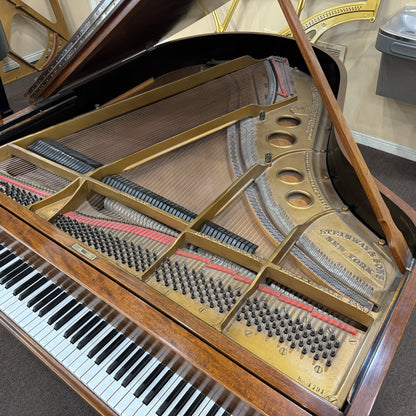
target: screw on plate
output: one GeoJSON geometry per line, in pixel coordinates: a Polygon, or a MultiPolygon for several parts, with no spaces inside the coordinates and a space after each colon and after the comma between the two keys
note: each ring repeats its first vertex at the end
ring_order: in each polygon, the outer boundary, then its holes
{"type": "Polygon", "coordinates": [[[272,153],[270,152],[266,152],[265,155],[265,163],[270,164],[272,161],[272,153]]]}

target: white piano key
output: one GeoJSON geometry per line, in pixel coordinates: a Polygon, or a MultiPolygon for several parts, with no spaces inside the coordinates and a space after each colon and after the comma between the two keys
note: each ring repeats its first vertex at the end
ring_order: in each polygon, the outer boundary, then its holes
{"type": "MultiPolygon", "coordinates": [[[[122,381],[115,381],[112,375],[107,374],[106,369],[111,361],[115,358],[117,354],[121,352],[121,348],[116,354],[112,355],[112,357],[107,361],[105,365],[101,365],[98,372],[96,374],[88,383],[85,383],[91,390],[98,395],[101,396],[101,393],[113,382],[120,386],[122,381]]],[[[126,345],[123,344],[125,349],[126,345]]],[[[99,366],[95,364],[97,368],[99,366]]]]}
{"type": "MultiPolygon", "coordinates": [[[[12,292],[18,287],[29,280],[36,275],[40,273],[37,269],[35,269],[26,275],[20,280],[14,284],[14,285],[7,289],[5,290],[10,290],[10,292],[12,292]]],[[[19,295],[12,295],[16,297],[19,295]]]]}
{"type": "Polygon", "coordinates": [[[40,329],[40,325],[38,331],[33,331],[31,336],[34,339],[38,342],[43,345],[43,338],[44,338],[50,334],[56,333],[56,332],[53,328],[53,326],[48,324],[47,322],[50,316],[51,316],[56,312],[63,306],[64,306],[64,302],[68,303],[66,298],[65,300],[57,305],[46,314],[41,317],[38,316],[39,319],[46,324],[44,328],[40,329]]]}
{"type": "Polygon", "coordinates": [[[9,305],[7,309],[5,309],[6,313],[8,314],[9,318],[16,322],[20,327],[22,327],[21,323],[27,318],[29,318],[29,320],[25,321],[25,324],[30,321],[29,317],[33,317],[33,310],[32,312],[30,308],[28,308],[26,304],[22,302],[17,302],[15,301],[14,303],[9,305]]]}
{"type": "Polygon", "coordinates": [[[12,291],[8,289],[4,288],[4,287],[2,284],[0,287],[0,303],[1,305],[9,299],[14,295],[12,295],[12,291]]]}
{"type": "MultiPolygon", "coordinates": [[[[64,338],[64,343],[59,347],[61,348],[57,348],[53,351],[56,353],[56,358],[64,365],[66,366],[70,363],[64,363],[64,360],[68,357],[70,357],[70,354],[74,352],[76,350],[78,351],[75,344],[71,344],[69,339],[64,338]]],[[[72,359],[71,362],[73,361],[72,359]]]]}
{"type": "MultiPolygon", "coordinates": [[[[200,395],[201,391],[197,389],[195,389],[194,393],[188,398],[185,404],[180,411],[179,414],[185,414],[189,408],[190,408],[193,403],[198,397],[200,395]]],[[[198,408],[194,411],[193,411],[191,416],[195,416],[198,408]]],[[[185,395],[187,390],[190,386],[188,387],[188,385],[186,389],[185,387],[185,395]]]]}
{"type": "Polygon", "coordinates": [[[143,407],[144,406],[142,402],[132,394],[132,399],[128,406],[121,412],[121,415],[126,416],[131,416],[135,414],[138,410],[138,409],[143,407]]]}
{"type": "MultiPolygon", "coordinates": [[[[80,378],[85,384],[89,385],[90,382],[99,374],[102,369],[105,371],[106,366],[103,369],[103,363],[100,365],[95,364],[94,360],[88,359],[93,363],[90,367],[80,378]]],[[[107,364],[108,361],[105,360],[107,364]]]]}
{"type": "MultiPolygon", "coordinates": [[[[48,320],[50,316],[51,316],[56,312],[63,306],[71,300],[67,298],[61,300],[61,302],[56,305],[49,311],[42,316],[39,316],[39,313],[41,309],[35,312],[34,312],[39,318],[47,323],[48,320]]],[[[59,293],[56,297],[60,296],[60,294],[59,293]]],[[[47,324],[47,325],[51,327],[51,325],[47,324]]]]}
{"type": "MultiPolygon", "coordinates": [[[[218,385],[220,384],[215,384],[213,388],[209,392],[204,400],[200,406],[201,410],[198,416],[205,416],[211,409],[215,404],[215,400],[214,400],[209,397],[218,397],[218,395],[221,395],[222,386],[218,385]]],[[[225,410],[225,409],[222,408],[218,406],[218,411],[217,409],[216,415],[222,415],[225,410]]]]}
{"type": "MultiPolygon", "coordinates": [[[[27,270],[26,273],[28,273],[17,282],[15,283],[10,287],[5,290],[10,290],[11,292],[22,283],[27,280],[36,275],[39,271],[35,269],[31,270],[27,270]]],[[[4,286],[6,285],[1,285],[4,286]]]]}
{"type": "MultiPolygon", "coordinates": [[[[62,308],[63,308],[74,300],[71,296],[67,296],[65,299],[61,300],[61,301],[59,304],[55,305],[55,307],[41,317],[47,321],[56,313],[62,308]]],[[[50,326],[53,327],[55,323],[59,320],[59,318],[53,322],[50,326]]],[[[63,316],[62,314],[61,318],[63,316]]]]}
{"type": "Polygon", "coordinates": [[[31,311],[31,315],[26,319],[20,322],[20,326],[29,334],[36,333],[40,330],[44,328],[48,327],[48,324],[38,316],[35,312],[31,311]]]}
{"type": "MultiPolygon", "coordinates": [[[[12,319],[22,327],[27,324],[30,320],[29,315],[34,317],[35,313],[27,305],[27,299],[20,301],[15,298],[15,301],[7,308],[8,316],[12,319]],[[27,313],[22,315],[21,311],[22,307],[26,309],[27,313]]],[[[46,286],[43,285],[35,291],[33,293],[34,297],[46,287],[46,286]]]]}
{"type": "Polygon", "coordinates": [[[8,293],[4,293],[3,295],[4,295],[1,300],[1,308],[4,313],[7,313],[8,317],[13,315],[14,308],[15,310],[19,305],[23,304],[15,297],[14,297],[10,290],[8,293]]]}
{"type": "Polygon", "coordinates": [[[28,308],[26,304],[22,303],[18,305],[10,312],[9,317],[15,322],[24,330],[24,326],[31,322],[35,317],[35,316],[32,310],[28,308]]]}
{"type": "Polygon", "coordinates": [[[12,295],[13,289],[11,288],[6,288],[5,285],[0,285],[0,300],[2,304],[11,296],[14,296],[12,295]]]}
{"type": "MultiPolygon", "coordinates": [[[[56,353],[56,356],[65,366],[71,363],[73,360],[70,355],[71,354],[75,351],[80,351],[76,348],[77,344],[77,343],[72,344],[70,341],[72,336],[71,334],[71,336],[67,338],[67,342],[65,348],[56,353]],[[68,361],[64,360],[68,359],[68,361]]],[[[88,313],[88,310],[84,309],[78,318],[74,323],[75,323],[80,319],[82,319],[84,315],[88,313]]],[[[71,326],[67,326],[67,330],[71,328],[72,324],[71,326]]]]}

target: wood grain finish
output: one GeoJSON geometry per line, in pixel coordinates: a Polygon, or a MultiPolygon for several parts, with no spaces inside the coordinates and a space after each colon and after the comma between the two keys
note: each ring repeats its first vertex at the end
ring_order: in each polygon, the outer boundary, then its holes
{"type": "MultiPolygon", "coordinates": [[[[416,303],[416,270],[414,267],[412,271],[408,276],[402,290],[402,294],[395,305],[389,321],[385,327],[380,339],[377,347],[373,352],[371,362],[357,389],[351,406],[348,410],[348,416],[360,416],[364,414],[369,414],[371,410],[393,358],[413,309],[416,303]]],[[[412,222],[416,224],[416,212],[406,203],[398,197],[384,185],[375,179],[375,182],[381,193],[387,197],[392,201],[407,214],[412,222]]]]}
{"type": "MultiPolygon", "coordinates": [[[[294,383],[282,374],[271,377],[267,372],[267,367],[262,368],[261,362],[252,362],[250,355],[241,355],[236,352],[229,351],[231,346],[219,339],[218,334],[202,328],[198,328],[198,320],[182,313],[183,325],[174,322],[166,316],[181,313],[174,304],[164,302],[164,312],[154,308],[139,298],[152,299],[155,305],[160,305],[163,299],[158,299],[159,295],[151,290],[147,294],[145,285],[123,273],[114,273],[117,268],[97,263],[98,268],[103,267],[103,273],[83,260],[69,253],[67,247],[74,240],[40,220],[36,215],[15,204],[0,194],[0,203],[13,209],[17,215],[26,213],[26,219],[30,225],[20,220],[4,208],[0,208],[0,221],[4,229],[49,262],[139,326],[165,344],[184,359],[209,376],[264,415],[286,414],[295,415],[315,414],[322,415],[342,415],[342,412],[294,383]],[[257,367],[258,379],[240,365],[257,367]],[[230,353],[231,357],[227,359],[219,350],[230,353]],[[188,331],[188,326],[194,327],[194,333],[188,331]],[[270,382],[276,387],[271,389],[270,382]]],[[[352,405],[344,413],[350,415],[363,415],[369,413],[389,366],[415,302],[416,284],[416,271],[414,270],[407,279],[389,320],[374,350],[366,371],[356,391],[352,405]]],[[[2,315],[2,323],[44,362],[96,409],[103,414],[113,414],[108,408],[52,358],[46,354],[18,328],[2,315]]],[[[404,210],[406,205],[380,184],[380,188],[404,210]]],[[[410,218],[416,222],[416,214],[409,210],[410,218]]]]}

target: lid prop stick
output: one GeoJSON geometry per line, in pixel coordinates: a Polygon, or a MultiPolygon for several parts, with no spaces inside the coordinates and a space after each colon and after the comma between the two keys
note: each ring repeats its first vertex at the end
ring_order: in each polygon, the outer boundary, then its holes
{"type": "Polygon", "coordinates": [[[411,256],[408,246],[402,234],[395,224],[369,170],[349,128],[341,109],[333,93],[316,56],[290,0],[278,0],[286,19],[319,92],[340,140],[366,194],[385,235],[388,245],[400,271],[404,273],[411,256]]]}

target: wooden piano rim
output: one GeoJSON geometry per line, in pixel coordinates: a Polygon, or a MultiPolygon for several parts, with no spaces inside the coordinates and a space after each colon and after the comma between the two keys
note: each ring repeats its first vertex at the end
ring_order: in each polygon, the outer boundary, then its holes
{"type": "MultiPolygon", "coordinates": [[[[377,346],[374,350],[372,360],[357,389],[351,405],[348,410],[348,416],[360,416],[364,414],[369,414],[389,368],[406,326],[414,307],[416,303],[416,264],[409,275],[398,300],[395,308],[391,315],[377,346]]],[[[387,197],[409,216],[410,220],[416,224],[416,212],[406,203],[380,182],[374,179],[381,193],[387,197]]]]}
{"type": "MultiPolygon", "coordinates": [[[[401,296],[380,341],[379,345],[375,350],[372,360],[355,395],[352,405],[345,411],[350,415],[360,415],[369,413],[382,383],[407,322],[415,302],[416,284],[414,281],[416,278],[416,272],[413,270],[404,288],[401,296]]],[[[340,414],[339,410],[334,408],[327,403],[322,404],[322,400],[310,393],[305,391],[301,388],[293,388],[295,394],[292,396],[287,392],[285,394],[300,402],[306,408],[312,411],[313,413],[340,414]]],[[[416,216],[410,207],[404,206],[399,198],[386,189],[380,183],[379,187],[383,188],[383,193],[399,206],[409,215],[414,223],[416,223],[416,216]]],[[[286,386],[289,390],[297,384],[288,379],[286,386]]],[[[16,212],[19,210],[10,202],[8,206],[11,212],[16,212]]],[[[50,227],[43,228],[43,232],[47,234],[53,226],[47,225],[50,227]]],[[[22,208],[20,212],[24,215],[28,215],[26,210],[22,208]]],[[[61,235],[57,233],[59,241],[63,240],[61,235]]],[[[70,244],[64,243],[63,246],[70,246],[70,244]]],[[[341,93],[341,101],[343,101],[343,97],[341,93]]],[[[287,378],[282,375],[282,379],[287,378]]]]}
{"type": "MultiPolygon", "coordinates": [[[[273,390],[260,380],[256,379],[254,384],[250,384],[251,390],[255,391],[257,385],[263,399],[258,397],[251,401],[244,392],[236,390],[227,383],[224,383],[223,375],[217,373],[213,375],[209,368],[209,363],[201,364],[200,357],[192,356],[192,351],[184,351],[180,349],[180,339],[178,344],[173,340],[162,339],[167,330],[153,332],[151,328],[144,327],[142,322],[136,320],[132,305],[125,305],[125,309],[121,309],[114,304],[114,292],[121,292],[125,296],[133,298],[135,303],[143,303],[146,309],[150,309],[164,322],[168,318],[112,280],[106,279],[114,291],[104,291],[100,283],[89,278],[80,283],[150,333],[167,344],[176,352],[218,381],[239,397],[244,399],[254,407],[265,414],[273,414],[275,408],[290,410],[291,414],[306,414],[304,410],[295,403],[289,401],[287,397],[298,402],[313,414],[340,415],[341,411],[299,386],[291,380],[282,375],[282,379],[286,382],[285,395],[273,390]],[[268,410],[258,404],[258,398],[264,404],[271,403],[276,404],[268,410]]],[[[396,307],[392,314],[361,383],[356,392],[351,406],[344,411],[349,415],[361,415],[369,413],[386,374],[416,300],[416,270],[413,270],[406,282],[396,307]]],[[[10,220],[4,222],[4,228],[16,236],[18,229],[23,228],[31,231],[22,234],[21,241],[57,267],[62,263],[60,253],[67,254],[65,246],[66,242],[62,242],[64,249],[27,225],[12,217],[10,213],[0,208],[0,216],[6,215],[10,220]],[[53,254],[47,245],[51,245],[59,253],[53,254]],[[45,242],[44,246],[41,241],[45,242]]],[[[0,195],[0,200],[3,205],[21,216],[26,215],[31,223],[37,225],[39,230],[45,233],[60,234],[54,238],[61,238],[61,233],[49,224],[44,223],[34,214],[19,206],[5,196],[0,195]]],[[[384,194],[390,198],[416,222],[416,213],[383,185],[379,184],[384,194]]],[[[95,407],[96,397],[88,399],[89,391],[82,383],[75,380],[81,386],[71,386],[95,407]]],[[[220,357],[221,361],[226,361],[231,367],[235,367],[231,361],[213,348],[203,343],[204,347],[210,350],[211,357],[220,357]]],[[[193,342],[201,343],[200,339],[189,333],[183,328],[178,328],[180,333],[186,336],[188,345],[193,342]]],[[[101,274],[78,258],[73,258],[71,265],[75,263],[86,269],[91,269],[93,275],[101,274]]],[[[237,369],[250,378],[254,378],[242,368],[237,369]]],[[[59,375],[65,380],[67,371],[63,369],[64,376],[59,375]]]]}
{"type": "MultiPolygon", "coordinates": [[[[341,415],[340,410],[327,401],[312,393],[289,377],[270,367],[254,355],[247,351],[240,348],[235,348],[235,342],[223,336],[219,336],[218,331],[212,328],[173,302],[167,301],[165,297],[118,267],[99,256],[92,262],[73,250],[73,254],[81,259],[83,265],[87,264],[116,283],[121,285],[147,304],[150,304],[166,317],[175,316],[176,323],[206,342],[218,351],[224,351],[229,358],[240,366],[244,366],[245,370],[255,375],[256,379],[260,380],[286,396],[295,400],[303,407],[314,413],[320,414],[341,415]]],[[[0,194],[0,205],[12,212],[51,239],[63,246],[67,255],[74,241],[72,237],[54,227],[50,224],[40,219],[36,214],[17,204],[4,195],[0,194]]],[[[88,289],[84,280],[78,280],[67,265],[66,269],[60,257],[51,257],[52,252],[40,247],[34,251],[88,289]]],[[[104,298],[99,289],[94,293],[116,309],[125,314],[126,310],[120,310],[115,303],[104,298]]],[[[204,371],[200,366],[198,358],[183,357],[194,365],[204,371]]],[[[140,326],[163,341],[163,330],[159,336],[152,333],[150,328],[146,329],[142,324],[135,322],[140,326]]],[[[37,243],[34,238],[32,244],[20,239],[25,245],[29,245],[32,249],[37,243]]],[[[12,221],[8,221],[3,228],[7,229],[12,221]]],[[[244,396],[235,394],[244,400],[244,396]]],[[[11,232],[12,235],[17,235],[17,232],[11,232]]],[[[135,317],[129,317],[133,322],[135,317]]],[[[180,354],[181,350],[174,350],[180,354]]],[[[228,389],[235,393],[232,389],[228,389]]]]}
{"type": "MultiPolygon", "coordinates": [[[[0,217],[4,229],[14,236],[19,236],[18,240],[68,275],[98,297],[131,320],[193,365],[208,375],[259,412],[266,415],[273,415],[277,407],[286,414],[295,415],[308,415],[307,411],[242,368],[213,348],[161,313],[109,278],[101,279],[105,276],[75,256],[69,256],[65,249],[38,232],[29,225],[21,221],[4,209],[0,207],[0,217]],[[139,316],[146,316],[144,322],[138,320],[139,316]],[[118,298],[123,308],[114,303],[118,298]],[[74,275],[82,276],[82,280],[77,279],[74,275]],[[68,269],[72,269],[74,274],[68,273],[68,269]],[[239,382],[244,379],[244,383],[239,382]]],[[[59,371],[55,365],[56,361],[50,357],[44,361],[46,353],[41,353],[41,347],[33,348],[33,341],[13,324],[12,332],[20,338],[25,338],[24,342],[36,355],[41,354],[41,359],[64,380],[68,372],[58,363],[59,371]]],[[[90,392],[95,397],[90,398],[89,390],[80,382],[72,377],[68,384],[91,404],[95,407],[99,400],[90,392]]],[[[337,409],[317,397],[313,397],[315,412],[320,413],[319,408],[325,409],[323,413],[336,415],[340,414],[337,409]],[[326,410],[336,410],[330,413],[326,410]]],[[[304,389],[297,385],[305,402],[309,402],[310,394],[304,389]]],[[[101,411],[103,407],[99,406],[97,410],[101,411]]]]}

